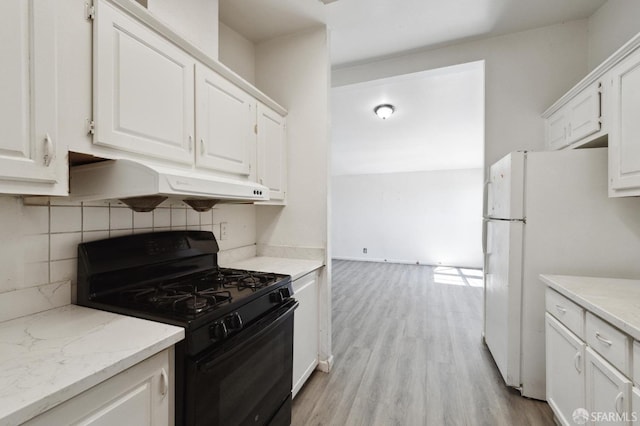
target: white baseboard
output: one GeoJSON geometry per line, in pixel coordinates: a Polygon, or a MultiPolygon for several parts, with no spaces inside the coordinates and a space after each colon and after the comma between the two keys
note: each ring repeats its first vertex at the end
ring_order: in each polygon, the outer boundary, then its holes
{"type": "Polygon", "coordinates": [[[332,368],[334,363],[334,358],[332,354],[327,360],[320,360],[317,367],[318,370],[323,372],[328,373],[330,372],[332,368]]]}

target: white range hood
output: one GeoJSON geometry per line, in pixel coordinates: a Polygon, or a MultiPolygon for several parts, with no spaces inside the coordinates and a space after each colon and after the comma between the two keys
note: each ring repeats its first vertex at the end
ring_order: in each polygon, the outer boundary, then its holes
{"type": "Polygon", "coordinates": [[[70,195],[76,201],[120,200],[136,211],[150,211],[167,198],[181,200],[192,206],[196,210],[205,211],[209,209],[218,201],[250,202],[257,201],[268,201],[270,192],[267,187],[252,182],[222,177],[193,170],[181,170],[123,159],[118,159],[70,167],[70,195]]]}

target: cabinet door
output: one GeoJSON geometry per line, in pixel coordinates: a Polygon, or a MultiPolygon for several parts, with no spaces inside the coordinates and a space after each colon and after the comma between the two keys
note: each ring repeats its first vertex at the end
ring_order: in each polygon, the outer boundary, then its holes
{"type": "Polygon", "coordinates": [[[567,137],[568,120],[566,106],[557,111],[550,117],[546,119],[546,148],[549,150],[555,150],[563,148],[568,144],[567,137]]]}
{"type": "Polygon", "coordinates": [[[640,195],[640,120],[638,120],[638,111],[640,111],[640,50],[637,50],[611,70],[611,80],[612,86],[610,102],[611,106],[611,117],[609,137],[609,172],[611,192],[634,189],[635,193],[625,195],[640,195]]]}
{"type": "Polygon", "coordinates": [[[167,426],[174,423],[170,416],[173,394],[169,379],[171,354],[169,350],[165,350],[96,386],[25,423],[28,426],[42,426],[70,424],[77,425],[105,426],[120,425],[155,426],[167,426]]]}
{"type": "MultiPolygon", "coordinates": [[[[2,61],[0,69],[0,180],[54,183],[58,177],[53,161],[57,140],[56,117],[56,72],[55,49],[55,3],[48,0],[1,0],[0,5],[0,54],[2,61]]],[[[25,185],[23,193],[34,193],[25,185]]]]}
{"type": "Polygon", "coordinates": [[[608,362],[589,348],[586,348],[586,409],[593,416],[595,412],[600,420],[596,419],[590,424],[615,425],[626,425],[630,415],[631,382],[608,362]]]}
{"type": "Polygon", "coordinates": [[[193,164],[194,104],[194,60],[186,53],[152,30],[134,20],[104,1],[97,1],[94,31],[94,103],[95,125],[94,143],[151,157],[156,157],[182,163],[193,164]]]}
{"type": "Polygon", "coordinates": [[[585,407],[585,395],[584,360],[585,344],[571,332],[548,313],[546,313],[546,392],[547,400],[561,424],[566,425],[573,425],[572,416],[575,409],[585,407]]]}
{"type": "Polygon", "coordinates": [[[258,182],[268,187],[270,191],[270,200],[284,200],[286,196],[287,171],[286,138],[286,119],[271,109],[262,104],[258,104],[258,182]]]}
{"type": "Polygon", "coordinates": [[[600,130],[600,97],[599,84],[597,83],[585,89],[574,98],[568,105],[569,113],[568,140],[568,144],[582,139],[600,130]]]}
{"type": "Polygon", "coordinates": [[[198,64],[196,74],[196,131],[198,142],[196,161],[197,166],[223,172],[246,176],[250,175],[250,150],[255,149],[256,139],[255,127],[256,123],[256,103],[255,99],[213,71],[198,64]]]}
{"type": "Polygon", "coordinates": [[[296,310],[294,316],[294,342],[293,365],[293,388],[292,393],[294,397],[314,370],[318,363],[318,280],[317,273],[313,272],[293,282],[294,292],[295,299],[299,302],[299,306],[296,310]]]}

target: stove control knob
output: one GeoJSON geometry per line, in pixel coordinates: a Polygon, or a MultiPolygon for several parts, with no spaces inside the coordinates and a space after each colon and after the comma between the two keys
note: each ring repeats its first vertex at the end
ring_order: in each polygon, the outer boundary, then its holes
{"type": "Polygon", "coordinates": [[[282,303],[284,299],[283,295],[278,289],[270,294],[270,299],[272,303],[282,303]]]}
{"type": "Polygon", "coordinates": [[[287,299],[291,297],[291,295],[290,291],[288,287],[284,287],[279,290],[279,291],[282,296],[283,299],[287,299]]]}
{"type": "Polygon", "coordinates": [[[219,321],[210,326],[209,330],[210,338],[214,339],[215,340],[222,340],[226,338],[228,334],[228,331],[226,326],[224,322],[223,321],[219,321]]]}
{"type": "Polygon", "coordinates": [[[243,322],[241,317],[239,313],[235,312],[225,318],[225,323],[229,331],[235,330],[239,330],[243,328],[243,322]]]}

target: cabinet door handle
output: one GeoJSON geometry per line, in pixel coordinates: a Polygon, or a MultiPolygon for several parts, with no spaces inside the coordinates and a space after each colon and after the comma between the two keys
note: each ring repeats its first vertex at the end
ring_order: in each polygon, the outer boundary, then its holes
{"type": "Polygon", "coordinates": [[[193,136],[191,135],[190,134],[188,138],[189,140],[189,152],[192,152],[193,150],[193,136]]]}
{"type": "Polygon", "coordinates": [[[556,307],[558,311],[562,314],[565,314],[567,310],[563,306],[556,304],[556,307]]]}
{"type": "Polygon", "coordinates": [[[612,341],[607,339],[604,337],[598,332],[596,332],[595,335],[596,338],[601,342],[607,345],[607,346],[611,346],[613,342],[612,341]]]}
{"type": "Polygon", "coordinates": [[[615,400],[615,407],[617,414],[622,415],[622,406],[624,397],[623,392],[620,392],[617,396],[615,400]]]}
{"type": "Polygon", "coordinates": [[[161,371],[161,395],[164,396],[167,394],[169,386],[168,379],[168,375],[164,368],[161,371]]]}
{"type": "Polygon", "coordinates": [[[574,366],[578,373],[582,374],[581,365],[581,353],[579,352],[578,351],[574,357],[574,366]]]}
{"type": "Polygon", "coordinates": [[[54,155],[54,145],[52,140],[48,132],[45,136],[44,143],[44,157],[43,155],[44,163],[45,167],[48,167],[51,163],[53,159],[54,155]]]}
{"type": "Polygon", "coordinates": [[[204,155],[205,153],[205,143],[203,138],[201,138],[200,141],[201,150],[201,154],[204,155]]]}

